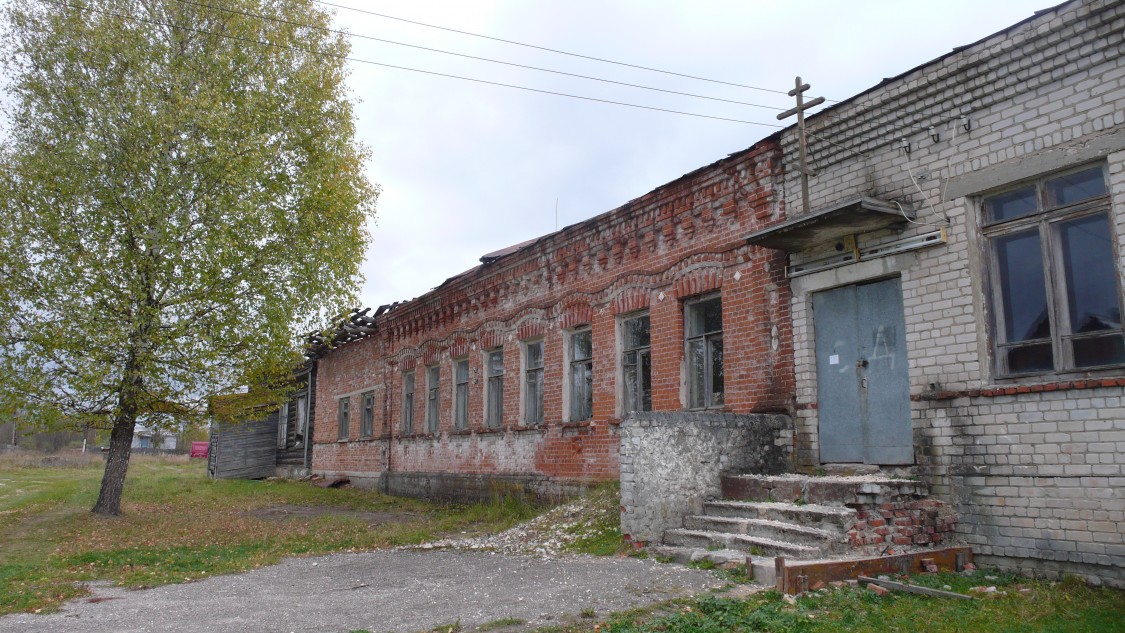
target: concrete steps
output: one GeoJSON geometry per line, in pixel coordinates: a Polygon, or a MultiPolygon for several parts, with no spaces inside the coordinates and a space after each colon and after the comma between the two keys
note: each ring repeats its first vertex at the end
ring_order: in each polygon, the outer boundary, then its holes
{"type": "Polygon", "coordinates": [[[846,532],[856,521],[856,512],[850,508],[812,504],[803,504],[743,501],[712,501],[704,504],[704,515],[720,517],[755,519],[785,523],[837,533],[846,532]]]}
{"type": "Polygon", "coordinates": [[[924,483],[905,478],[883,477],[873,475],[812,477],[796,475],[762,476],[754,475],[735,475],[721,477],[722,497],[727,500],[768,501],[843,506],[874,505],[911,499],[925,498],[930,492],[924,483]]]}
{"type": "Polygon", "coordinates": [[[664,544],[677,546],[710,549],[729,549],[761,556],[784,556],[803,559],[820,557],[825,552],[819,547],[756,536],[679,528],[665,531],[664,544]]]}
{"type": "Polygon", "coordinates": [[[916,539],[928,526],[939,525],[940,503],[926,500],[928,490],[925,484],[912,479],[866,472],[858,475],[851,474],[816,477],[797,475],[764,476],[750,475],[724,476],[721,481],[723,499],[702,503],[702,513],[684,517],[682,527],[664,531],[663,544],[652,546],[652,554],[686,562],[710,561],[717,566],[752,564],[755,581],[768,583],[773,574],[774,556],[805,560],[859,554],[863,546],[878,546],[916,539]]]}

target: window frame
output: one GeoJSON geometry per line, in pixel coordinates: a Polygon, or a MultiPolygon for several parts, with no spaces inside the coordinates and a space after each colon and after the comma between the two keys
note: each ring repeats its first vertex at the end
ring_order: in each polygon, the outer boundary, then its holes
{"type": "Polygon", "coordinates": [[[453,359],[451,370],[453,390],[453,429],[459,431],[463,431],[469,429],[469,421],[470,395],[469,391],[470,373],[468,358],[453,359]],[[462,378],[461,372],[462,368],[465,372],[462,378]]]}
{"type": "Polygon", "coordinates": [[[566,410],[568,422],[581,422],[593,419],[593,392],[594,374],[593,370],[594,346],[592,328],[588,325],[566,331],[566,365],[565,388],[568,396],[566,410]],[[589,336],[590,342],[590,356],[582,358],[575,358],[574,353],[575,338],[580,336],[589,336]],[[589,378],[585,394],[576,392],[575,374],[577,369],[587,365],[589,378]],[[588,411],[584,412],[577,409],[580,398],[587,405],[588,411]]]}
{"type": "Polygon", "coordinates": [[[544,424],[544,382],[545,360],[545,344],[543,339],[523,341],[521,360],[521,412],[523,425],[530,427],[537,426],[544,424]],[[539,346],[539,360],[537,366],[532,366],[529,349],[534,346],[539,346]],[[530,382],[533,378],[537,388],[533,391],[530,387],[530,382]]]}
{"type": "Polygon", "coordinates": [[[683,308],[684,345],[686,401],[686,408],[690,410],[701,410],[725,407],[725,356],[719,360],[722,364],[723,382],[722,389],[718,393],[722,396],[719,402],[714,402],[714,369],[713,344],[716,340],[723,346],[724,321],[718,330],[705,331],[697,334],[691,334],[691,321],[694,311],[702,309],[702,305],[718,300],[721,322],[723,305],[721,293],[711,293],[684,301],[683,308]],[[692,377],[693,358],[689,352],[694,341],[701,341],[704,350],[703,369],[704,384],[702,394],[695,393],[692,377]],[[702,395],[702,402],[696,399],[697,395],[702,395]]]}
{"type": "Polygon", "coordinates": [[[618,368],[620,379],[619,395],[621,404],[620,411],[621,415],[636,412],[652,411],[651,394],[652,390],[651,353],[651,316],[648,310],[621,315],[618,319],[618,330],[620,344],[618,358],[618,368]],[[647,319],[649,332],[647,344],[630,347],[629,323],[641,319],[647,319]],[[640,384],[630,385],[627,368],[631,366],[636,366],[634,377],[640,384]],[[648,375],[643,372],[645,358],[647,358],[648,375]],[[647,404],[644,399],[646,381],[648,390],[647,404]],[[628,361],[630,355],[634,356],[636,360],[628,361]],[[630,402],[639,398],[639,402],[630,402]],[[630,393],[635,397],[630,399],[630,393]]]}
{"type": "Polygon", "coordinates": [[[402,432],[405,434],[413,434],[414,430],[414,407],[416,388],[416,372],[412,369],[407,371],[403,372],[403,397],[401,415],[402,432]]]}
{"type": "Polygon", "coordinates": [[[338,426],[337,441],[345,441],[349,439],[350,429],[350,396],[345,396],[338,399],[338,416],[337,420],[338,426]]]}
{"type": "Polygon", "coordinates": [[[504,351],[502,347],[484,351],[484,363],[485,385],[484,398],[485,424],[486,428],[495,429],[503,427],[504,382],[505,378],[504,357],[504,351]],[[498,372],[493,371],[493,359],[497,354],[500,359],[498,372]],[[496,388],[494,393],[494,384],[496,388]]]}
{"type": "Polygon", "coordinates": [[[375,402],[375,391],[367,391],[362,394],[361,421],[360,438],[371,438],[374,434],[375,402]]]}
{"type": "Polygon", "coordinates": [[[436,434],[440,427],[440,365],[433,365],[426,368],[427,386],[426,419],[425,418],[426,432],[429,434],[436,434]]]}
{"type": "Polygon", "coordinates": [[[1076,366],[1073,351],[1073,341],[1111,336],[1115,331],[1125,338],[1125,328],[1106,329],[1082,333],[1072,333],[1065,260],[1062,243],[1061,230],[1067,223],[1088,218],[1105,217],[1109,235],[1119,314],[1125,313],[1119,262],[1120,256],[1114,220],[1111,191],[1105,161],[1040,175],[981,195],[978,200],[984,251],[986,295],[989,313],[991,364],[996,379],[1017,379],[1032,376],[1062,376],[1125,368],[1125,362],[1085,366],[1076,366]],[[1050,329],[1049,337],[1008,342],[1004,312],[1003,285],[1000,278],[1001,265],[999,250],[995,244],[1002,238],[1033,232],[1039,242],[1045,299],[1050,329]],[[1101,173],[1105,193],[1072,203],[1052,205],[1048,193],[1048,184],[1068,175],[1085,172],[1097,168],[1101,173]],[[1003,195],[1029,188],[1034,188],[1036,210],[1017,217],[995,220],[990,217],[989,202],[1003,195]],[[1009,368],[1010,350],[1050,344],[1052,369],[1013,371],[1009,368]]]}

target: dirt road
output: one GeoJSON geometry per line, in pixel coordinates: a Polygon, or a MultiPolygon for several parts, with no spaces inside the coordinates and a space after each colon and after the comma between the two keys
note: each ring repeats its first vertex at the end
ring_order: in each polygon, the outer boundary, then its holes
{"type": "Polygon", "coordinates": [[[93,596],[68,603],[61,612],[45,615],[17,614],[0,617],[0,632],[87,633],[97,631],[121,633],[169,631],[258,632],[347,632],[355,630],[410,632],[423,631],[459,621],[465,631],[506,618],[525,622],[502,630],[523,630],[564,621],[592,609],[599,615],[703,591],[725,584],[711,572],[632,558],[567,557],[554,560],[481,552],[399,550],[295,559],[244,574],[212,578],[205,581],[140,590],[97,586],[93,596]]]}

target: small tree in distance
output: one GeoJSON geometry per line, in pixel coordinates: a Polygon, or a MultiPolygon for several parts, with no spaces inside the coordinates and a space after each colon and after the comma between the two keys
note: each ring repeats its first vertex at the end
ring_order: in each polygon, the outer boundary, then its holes
{"type": "Polygon", "coordinates": [[[135,423],[168,428],[175,422],[198,420],[211,396],[252,384],[262,401],[279,398],[298,343],[293,333],[311,330],[352,301],[378,191],[363,174],[366,152],[355,140],[352,107],[345,89],[347,41],[327,30],[330,16],[307,0],[67,0],[11,0],[4,9],[3,60],[8,82],[0,145],[0,406],[42,423],[95,424],[111,428],[109,455],[94,513],[118,515],[135,423]]]}

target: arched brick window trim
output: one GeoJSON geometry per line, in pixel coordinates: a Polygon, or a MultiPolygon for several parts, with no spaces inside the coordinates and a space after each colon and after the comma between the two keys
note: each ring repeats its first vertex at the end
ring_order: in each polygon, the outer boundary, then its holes
{"type": "Polygon", "coordinates": [[[536,318],[535,320],[527,320],[520,324],[517,335],[520,340],[524,340],[542,337],[545,333],[546,329],[545,324],[536,318]]]}
{"type": "Polygon", "coordinates": [[[721,289],[723,279],[723,269],[719,267],[706,267],[687,271],[675,280],[673,287],[676,297],[682,299],[721,289]]]}
{"type": "Polygon", "coordinates": [[[571,304],[566,306],[560,319],[560,325],[562,329],[567,329],[582,325],[591,323],[593,319],[593,308],[588,304],[571,304]]]}
{"type": "Polygon", "coordinates": [[[618,293],[613,302],[613,314],[623,314],[647,308],[650,306],[652,290],[646,288],[625,288],[618,293]]]}
{"type": "Polygon", "coordinates": [[[491,330],[483,332],[480,336],[481,346],[481,350],[487,350],[502,347],[504,342],[505,334],[503,331],[497,330],[491,330]]]}

